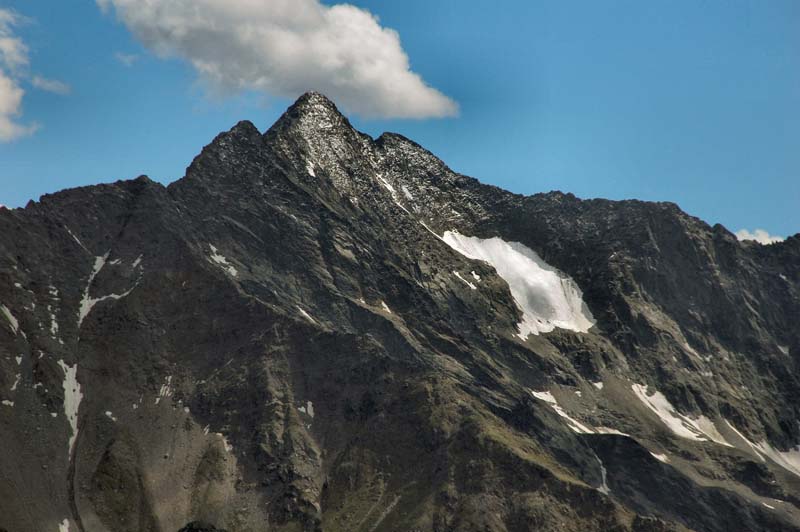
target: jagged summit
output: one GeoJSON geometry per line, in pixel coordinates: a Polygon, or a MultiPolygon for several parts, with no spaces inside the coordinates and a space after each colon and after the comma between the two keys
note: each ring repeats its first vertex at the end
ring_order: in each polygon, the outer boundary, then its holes
{"type": "Polygon", "coordinates": [[[265,134],[266,135],[285,133],[290,129],[303,135],[308,135],[315,131],[326,131],[331,134],[341,133],[352,128],[349,121],[338,109],[335,103],[319,92],[307,92],[298,98],[265,134]]]}
{"type": "Polygon", "coordinates": [[[325,112],[342,116],[335,103],[322,93],[314,91],[308,91],[299,97],[290,108],[290,110],[295,110],[300,113],[307,112],[317,112],[315,113],[325,112]]]}

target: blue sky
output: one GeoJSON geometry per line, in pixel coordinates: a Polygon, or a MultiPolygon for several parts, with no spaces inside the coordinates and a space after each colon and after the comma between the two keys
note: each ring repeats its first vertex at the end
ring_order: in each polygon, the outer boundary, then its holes
{"type": "Polygon", "coordinates": [[[365,45],[343,43],[344,56],[356,63],[370,59],[365,53],[383,54],[389,82],[372,80],[355,65],[343,65],[343,77],[310,50],[289,49],[303,60],[264,62],[283,42],[253,48],[236,33],[212,35],[217,46],[202,48],[208,36],[178,41],[155,16],[145,17],[132,0],[105,0],[105,13],[94,0],[0,0],[0,8],[20,15],[8,32],[27,48],[27,64],[4,72],[25,92],[11,120],[27,131],[0,145],[0,204],[17,207],[50,191],[147,174],[165,184],[181,177],[193,157],[219,132],[246,118],[265,130],[304,88],[322,89],[349,110],[355,126],[375,136],[386,130],[402,133],[433,151],[455,170],[523,194],[559,189],[582,197],[629,198],[675,202],[691,214],[734,231],[745,228],[784,236],[800,232],[800,2],[785,0],[516,1],[490,2],[443,0],[359,0],[351,3],[379,17],[381,27],[396,30],[415,77],[405,70],[392,37],[362,18],[362,11],[309,0],[296,0],[296,10],[275,8],[276,0],[220,0],[209,16],[235,27],[236,18],[218,10],[239,9],[249,18],[276,17],[277,27],[317,27],[315,35],[332,39],[370,39],[365,45]],[[405,99],[388,112],[386,101],[399,86],[405,99]],[[264,79],[262,69],[281,68],[279,79],[264,79]],[[198,73],[200,63],[221,66],[221,71],[198,73]],[[342,36],[337,29],[352,20],[355,28],[342,36]],[[242,49],[264,52],[245,58],[242,49]],[[352,85],[329,85],[341,77],[352,85]],[[412,118],[385,118],[393,113],[412,118]]]}

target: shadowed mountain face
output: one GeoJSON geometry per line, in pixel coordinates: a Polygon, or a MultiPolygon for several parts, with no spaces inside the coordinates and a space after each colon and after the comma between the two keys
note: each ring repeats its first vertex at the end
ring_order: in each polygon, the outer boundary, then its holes
{"type": "Polygon", "coordinates": [[[425,149],[398,135],[386,134],[375,140],[354,130],[328,99],[313,93],[302,96],[265,135],[246,121],[214,139],[190,165],[185,177],[166,188],[145,178],[51,194],[24,209],[0,210],[0,530],[53,532],[302,531],[800,531],[800,235],[770,246],[739,242],[723,226],[710,227],[668,203],[585,201],[557,192],[524,197],[458,175],[425,149]]]}

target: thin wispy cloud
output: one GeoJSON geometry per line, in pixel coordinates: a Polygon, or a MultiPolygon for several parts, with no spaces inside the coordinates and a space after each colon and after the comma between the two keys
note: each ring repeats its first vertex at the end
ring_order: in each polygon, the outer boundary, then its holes
{"type": "Polygon", "coordinates": [[[137,54],[132,54],[120,52],[116,52],[114,55],[115,59],[122,64],[127,67],[131,67],[138,61],[139,57],[137,54]]]}
{"type": "Polygon", "coordinates": [[[37,75],[32,78],[31,81],[32,86],[38,89],[60,95],[67,95],[71,93],[71,87],[66,83],[56,80],[45,78],[37,75]]]}
{"type": "Polygon", "coordinates": [[[736,237],[741,241],[755,241],[763,245],[766,245],[784,241],[786,237],[771,235],[766,231],[762,229],[756,229],[752,232],[746,229],[741,229],[735,233],[736,237]]]}
{"type": "Polygon", "coordinates": [[[397,32],[381,26],[377,17],[366,10],[347,4],[324,5],[318,0],[151,0],[97,0],[98,5],[107,13],[113,8],[117,16],[145,46],[161,57],[178,57],[187,60],[209,87],[224,94],[247,90],[257,90],[272,96],[293,97],[307,90],[317,90],[333,98],[348,111],[367,117],[420,118],[455,116],[459,108],[454,101],[430,86],[411,69],[397,32]]]}

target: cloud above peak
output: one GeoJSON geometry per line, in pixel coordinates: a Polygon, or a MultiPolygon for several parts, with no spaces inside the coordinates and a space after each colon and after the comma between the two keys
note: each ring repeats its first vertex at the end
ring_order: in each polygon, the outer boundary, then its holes
{"type": "Polygon", "coordinates": [[[771,244],[783,241],[786,239],[780,236],[771,235],[766,231],[762,229],[756,229],[752,232],[746,229],[741,229],[735,233],[737,239],[741,241],[750,240],[755,241],[763,245],[771,244]]]}
{"type": "Polygon", "coordinates": [[[294,97],[309,90],[316,90],[327,95],[347,110],[365,117],[384,118],[425,118],[455,116],[458,112],[457,103],[427,84],[420,76],[412,71],[396,30],[381,27],[377,18],[366,10],[348,4],[324,5],[318,0],[109,0],[97,0],[98,5],[107,12],[113,8],[117,16],[147,48],[162,57],[179,57],[191,63],[201,79],[215,91],[229,93],[244,90],[254,90],[281,97],[294,97]]]}

